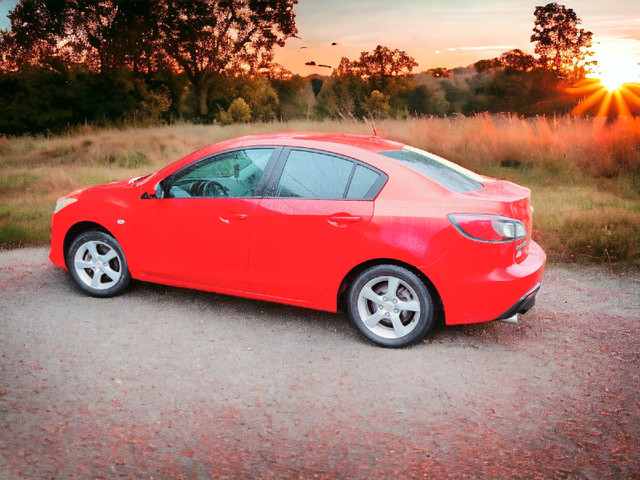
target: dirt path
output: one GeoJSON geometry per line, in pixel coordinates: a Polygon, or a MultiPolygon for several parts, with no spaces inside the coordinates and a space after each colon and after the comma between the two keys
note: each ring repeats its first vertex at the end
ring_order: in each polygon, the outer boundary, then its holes
{"type": "Polygon", "coordinates": [[[403,479],[640,478],[640,273],[612,274],[599,269],[549,267],[537,305],[517,326],[500,323],[441,328],[417,347],[398,351],[381,349],[363,342],[344,316],[179,289],[165,289],[135,282],[121,298],[98,300],[79,294],[65,273],[49,265],[44,248],[0,252],[0,479],[106,478],[169,479],[175,478],[286,479],[338,478],[343,479],[390,478],[403,479]]]}

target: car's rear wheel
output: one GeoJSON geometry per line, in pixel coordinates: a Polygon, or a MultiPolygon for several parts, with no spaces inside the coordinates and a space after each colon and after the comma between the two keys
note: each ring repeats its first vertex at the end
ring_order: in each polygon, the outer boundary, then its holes
{"type": "Polygon", "coordinates": [[[434,325],[434,305],[429,291],[417,275],[403,267],[392,265],[378,265],[365,271],[357,277],[350,290],[348,307],[351,319],[362,335],[372,342],[385,347],[405,347],[421,341],[434,325]]]}
{"type": "Polygon", "coordinates": [[[120,294],[126,287],[130,279],[130,274],[124,254],[118,242],[109,234],[99,231],[89,231],[81,234],[71,243],[66,253],[66,265],[75,283],[85,292],[95,297],[108,297],[120,294]]]}

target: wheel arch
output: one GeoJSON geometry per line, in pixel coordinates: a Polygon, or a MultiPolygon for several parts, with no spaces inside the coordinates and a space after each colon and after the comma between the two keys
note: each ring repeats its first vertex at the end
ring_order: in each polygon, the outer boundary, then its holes
{"type": "Polygon", "coordinates": [[[445,313],[440,295],[437,289],[431,280],[421,271],[412,265],[395,259],[387,258],[379,258],[366,261],[352,268],[343,279],[339,287],[337,295],[337,310],[340,312],[347,312],[347,301],[349,289],[359,275],[366,270],[372,267],[380,265],[395,265],[407,269],[416,275],[426,287],[432,296],[436,311],[435,312],[437,324],[445,324],[444,317],[445,313]]]}
{"type": "Polygon", "coordinates": [[[94,222],[86,221],[75,223],[68,231],[65,236],[63,246],[63,254],[66,259],[67,252],[71,244],[79,235],[88,231],[100,231],[109,235],[117,239],[114,234],[107,229],[101,225],[94,222]]]}

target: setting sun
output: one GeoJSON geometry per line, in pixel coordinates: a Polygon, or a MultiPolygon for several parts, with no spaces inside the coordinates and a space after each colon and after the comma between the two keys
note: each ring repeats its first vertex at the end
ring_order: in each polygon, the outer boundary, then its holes
{"type": "Polygon", "coordinates": [[[602,85],[610,92],[615,91],[627,83],[638,83],[640,80],[640,66],[637,59],[628,54],[626,55],[610,50],[604,50],[596,56],[597,66],[597,71],[593,76],[599,79],[602,85]]]}
{"type": "Polygon", "coordinates": [[[609,70],[599,75],[600,82],[608,91],[612,92],[621,88],[625,83],[629,83],[628,78],[628,74],[623,71],[609,70]]]}
{"type": "Polygon", "coordinates": [[[612,47],[602,46],[596,50],[594,59],[597,63],[594,72],[574,86],[568,89],[568,92],[583,97],[579,104],[572,110],[572,114],[579,115],[587,113],[593,113],[600,117],[622,116],[626,117],[635,115],[640,112],[640,65],[637,58],[612,47]]]}

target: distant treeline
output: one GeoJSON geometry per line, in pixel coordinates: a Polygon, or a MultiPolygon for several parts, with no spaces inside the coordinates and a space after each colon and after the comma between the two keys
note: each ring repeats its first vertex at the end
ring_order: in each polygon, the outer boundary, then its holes
{"type": "Polygon", "coordinates": [[[435,76],[431,73],[397,76],[381,76],[365,78],[355,75],[320,77],[287,76],[280,78],[259,75],[251,76],[218,75],[208,86],[208,115],[200,114],[200,101],[187,79],[182,75],[171,73],[157,73],[145,74],[124,69],[95,72],[79,66],[59,71],[38,67],[30,67],[20,71],[0,74],[0,134],[12,135],[62,132],[80,125],[89,124],[99,126],[153,125],[182,121],[225,124],[239,122],[339,118],[397,118],[426,115],[441,116],[482,112],[506,112],[527,115],[549,114],[567,112],[577,101],[565,93],[556,76],[541,71],[525,72],[502,69],[478,71],[474,68],[456,69],[435,76]]]}
{"type": "Polygon", "coordinates": [[[578,101],[567,97],[564,87],[584,77],[591,65],[588,57],[592,34],[579,27],[580,21],[573,10],[553,2],[536,8],[532,40],[535,44],[535,57],[520,50],[507,51],[498,58],[483,60],[466,69],[435,68],[418,75],[411,74],[418,63],[406,52],[380,46],[352,61],[344,57],[330,77],[313,76],[302,78],[273,63],[273,49],[297,34],[294,7],[298,0],[241,0],[188,2],[175,0],[21,0],[9,15],[11,30],[0,30],[0,135],[57,133],[85,124],[102,126],[145,125],[184,121],[212,123],[338,118],[398,118],[427,115],[439,116],[485,112],[504,112],[528,115],[564,113],[578,101]]]}

